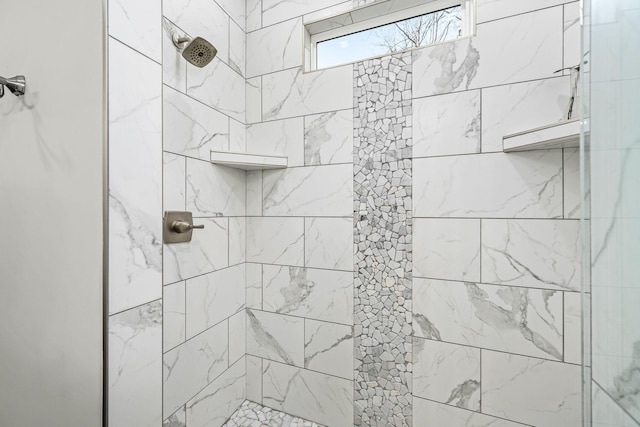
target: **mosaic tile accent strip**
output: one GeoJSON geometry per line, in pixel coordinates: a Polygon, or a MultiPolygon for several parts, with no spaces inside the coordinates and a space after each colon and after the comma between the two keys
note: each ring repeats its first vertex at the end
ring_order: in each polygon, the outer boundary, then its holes
{"type": "Polygon", "coordinates": [[[411,98],[412,93],[411,54],[400,55],[365,61],[354,65],[354,232],[355,254],[354,264],[355,307],[355,400],[354,425],[359,426],[412,426],[411,389],[412,361],[411,332],[412,266],[412,160],[411,98]]]}
{"type": "Polygon", "coordinates": [[[261,405],[247,400],[237,410],[224,425],[223,427],[325,427],[319,424],[299,418],[290,415],[261,405]]]}

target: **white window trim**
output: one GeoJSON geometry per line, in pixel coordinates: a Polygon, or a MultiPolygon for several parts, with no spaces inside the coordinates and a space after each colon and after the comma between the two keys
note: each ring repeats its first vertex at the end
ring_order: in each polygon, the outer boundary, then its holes
{"type": "MultiPolygon", "coordinates": [[[[305,51],[308,56],[305,61],[308,67],[307,71],[313,71],[318,70],[317,65],[317,44],[331,39],[374,28],[407,19],[460,5],[462,18],[461,33],[461,38],[473,35],[475,31],[475,0],[435,0],[422,5],[388,13],[377,17],[329,30],[314,34],[310,34],[305,25],[305,51]]],[[[339,66],[355,62],[359,62],[371,58],[364,58],[351,62],[347,62],[333,66],[339,66]]],[[[371,57],[374,58],[388,55],[388,54],[371,57]]],[[[330,20],[333,18],[327,18],[320,21],[330,20]]],[[[319,21],[309,23],[312,24],[319,21]]]]}

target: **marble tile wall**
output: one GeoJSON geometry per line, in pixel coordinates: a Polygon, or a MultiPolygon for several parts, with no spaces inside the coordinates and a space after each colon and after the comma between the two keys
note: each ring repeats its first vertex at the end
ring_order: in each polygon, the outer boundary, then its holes
{"type": "Polygon", "coordinates": [[[606,3],[591,1],[584,2],[585,14],[585,36],[589,36],[589,64],[586,71],[591,89],[591,97],[585,105],[590,114],[591,134],[585,155],[589,162],[590,184],[590,210],[591,268],[590,272],[592,327],[591,349],[592,353],[592,420],[594,426],[619,427],[640,427],[640,334],[638,326],[640,322],[640,293],[638,259],[640,248],[640,206],[637,187],[640,177],[638,166],[640,159],[640,127],[633,111],[638,111],[640,91],[640,62],[628,55],[640,48],[640,38],[637,30],[640,8],[637,4],[616,0],[606,3]]]}
{"type": "Polygon", "coordinates": [[[414,199],[413,368],[414,421],[443,423],[450,426],[515,425],[578,427],[582,425],[581,376],[581,251],[579,215],[580,186],[576,174],[580,167],[576,149],[561,149],[507,154],[502,152],[502,136],[562,120],[567,110],[571,86],[568,76],[553,73],[575,59],[563,53],[568,49],[577,49],[573,40],[575,30],[565,23],[578,18],[577,2],[557,1],[477,1],[478,25],[475,37],[414,51],[414,199]]]}
{"type": "MultiPolygon", "coordinates": [[[[579,157],[576,149],[502,154],[502,135],[562,120],[569,104],[570,77],[555,71],[576,62],[578,1],[478,0],[478,24],[476,36],[411,52],[412,176],[413,195],[406,200],[413,212],[413,302],[408,312],[414,326],[407,342],[413,399],[404,399],[405,419],[393,425],[423,425],[580,426],[580,326],[579,157]],[[508,380],[522,371],[522,381],[508,380]]],[[[366,410],[361,404],[347,413],[337,409],[338,420],[316,409],[341,395],[335,379],[350,381],[354,378],[336,367],[354,362],[340,340],[359,319],[353,311],[353,259],[347,243],[354,237],[348,226],[355,206],[348,204],[361,180],[351,175],[354,138],[352,65],[304,73],[300,24],[364,4],[358,1],[311,1],[247,0],[247,52],[247,145],[252,151],[288,154],[292,167],[286,171],[254,172],[247,175],[247,346],[247,369],[260,374],[247,380],[250,399],[322,424],[353,425],[353,415],[366,410]],[[304,377],[311,385],[321,378],[330,385],[312,394],[295,387],[304,377]],[[294,378],[286,394],[270,372],[294,378]],[[307,358],[325,345],[322,359],[307,358]],[[278,51],[275,59],[265,55],[266,49],[278,51]]],[[[384,405],[389,399],[383,395],[371,405],[384,405]]]]}
{"type": "Polygon", "coordinates": [[[245,293],[246,173],[213,165],[208,161],[210,150],[245,150],[245,2],[225,0],[164,0],[109,0],[109,277],[109,424],[117,427],[167,426],[221,426],[245,399],[245,293]],[[162,216],[164,210],[192,211],[195,223],[204,224],[206,229],[196,231],[190,244],[162,245],[162,216]],[[172,32],[207,38],[218,50],[218,56],[203,70],[186,63],[170,41],[172,32]]]}
{"type": "Polygon", "coordinates": [[[247,397],[251,400],[323,425],[353,426],[353,348],[354,301],[353,288],[353,90],[352,65],[311,73],[302,72],[303,14],[342,3],[336,0],[328,2],[247,2],[247,113],[246,144],[250,152],[288,155],[289,168],[283,170],[248,172],[246,185],[247,285],[246,289],[247,363],[247,397]]]}

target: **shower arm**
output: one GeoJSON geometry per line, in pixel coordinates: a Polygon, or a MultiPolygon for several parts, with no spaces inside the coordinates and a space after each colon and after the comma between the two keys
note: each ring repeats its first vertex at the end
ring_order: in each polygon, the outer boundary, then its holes
{"type": "Polygon", "coordinates": [[[175,32],[172,36],[172,40],[174,44],[179,50],[183,50],[185,48],[184,44],[192,42],[192,38],[188,36],[181,36],[176,33],[175,32]]]}

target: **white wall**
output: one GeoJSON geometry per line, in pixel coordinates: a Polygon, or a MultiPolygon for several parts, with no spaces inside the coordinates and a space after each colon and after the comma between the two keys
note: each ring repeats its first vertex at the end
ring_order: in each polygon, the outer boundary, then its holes
{"type": "Polygon", "coordinates": [[[102,384],[102,266],[103,57],[102,5],[100,1],[62,0],[54,2],[15,1],[3,2],[0,23],[2,29],[0,75],[25,74],[28,82],[28,94],[20,100],[8,92],[0,101],[0,270],[0,425],[30,427],[101,426],[102,384]]]}

